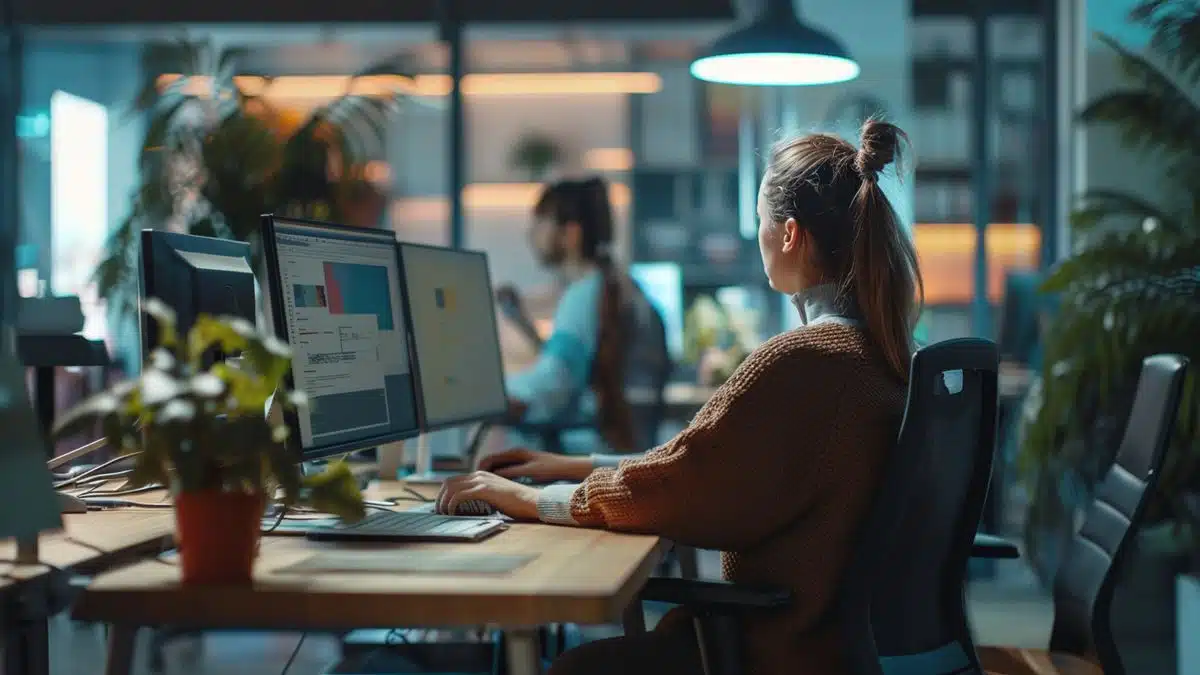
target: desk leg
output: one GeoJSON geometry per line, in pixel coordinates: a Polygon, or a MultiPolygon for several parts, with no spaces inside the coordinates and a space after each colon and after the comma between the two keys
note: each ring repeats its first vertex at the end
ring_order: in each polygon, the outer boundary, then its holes
{"type": "Polygon", "coordinates": [[[4,667],[2,672],[12,675],[50,675],[49,656],[49,642],[48,625],[45,620],[37,621],[22,622],[13,628],[4,647],[4,667]]]}
{"type": "MultiPolygon", "coordinates": [[[[35,368],[35,389],[36,411],[44,433],[49,433],[55,419],[56,405],[56,368],[43,366],[35,368]]],[[[53,448],[50,456],[54,455],[53,448]]]]}
{"type": "Polygon", "coordinates": [[[691,580],[696,580],[699,578],[698,573],[698,556],[696,548],[675,544],[675,551],[680,567],[680,575],[682,579],[691,580]]]}
{"type": "Polygon", "coordinates": [[[108,651],[105,675],[132,675],[135,650],[135,639],[138,631],[137,627],[122,625],[113,625],[108,632],[108,651]]]}
{"type": "Polygon", "coordinates": [[[507,656],[508,675],[541,675],[542,671],[541,649],[538,631],[534,629],[508,629],[504,631],[506,644],[507,656]]]}

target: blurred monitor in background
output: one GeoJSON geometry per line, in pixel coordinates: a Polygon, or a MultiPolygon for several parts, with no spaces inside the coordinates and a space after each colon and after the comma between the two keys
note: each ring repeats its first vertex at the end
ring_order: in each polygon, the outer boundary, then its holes
{"type": "Polygon", "coordinates": [[[682,276],[679,264],[668,262],[632,264],[629,271],[632,277],[662,317],[665,326],[668,347],[672,359],[678,361],[683,354],[683,331],[684,317],[682,276]]]}

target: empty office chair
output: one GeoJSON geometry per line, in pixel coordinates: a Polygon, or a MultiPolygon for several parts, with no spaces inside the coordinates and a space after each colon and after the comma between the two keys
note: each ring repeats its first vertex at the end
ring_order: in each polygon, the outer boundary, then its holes
{"type": "MultiPolygon", "coordinates": [[[[847,669],[855,675],[956,675],[980,672],[967,621],[964,593],[968,563],[985,498],[995,449],[998,354],[994,344],[985,340],[961,338],[919,349],[912,361],[907,404],[896,447],[888,459],[875,502],[862,527],[858,543],[850,556],[842,588],[830,618],[841,625],[847,669]]],[[[792,600],[787,590],[746,588],[724,583],[666,579],[651,581],[641,598],[691,607],[697,616],[706,675],[736,675],[742,671],[739,615],[781,608],[792,600]]]]}
{"type": "Polygon", "coordinates": [[[1126,675],[1110,626],[1112,600],[1120,567],[1129,555],[1130,545],[1142,518],[1147,496],[1154,491],[1180,404],[1187,360],[1181,356],[1159,355],[1144,360],[1129,420],[1115,462],[1097,487],[1083,523],[1066,552],[1054,584],[1055,617],[1048,651],[997,647],[980,647],[980,658],[987,670],[1006,675],[1042,675],[1102,672],[1106,675],[1126,675]]]}

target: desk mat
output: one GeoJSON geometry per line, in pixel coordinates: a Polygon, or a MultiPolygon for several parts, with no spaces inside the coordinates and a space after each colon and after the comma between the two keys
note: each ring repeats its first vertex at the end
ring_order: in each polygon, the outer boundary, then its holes
{"type": "Polygon", "coordinates": [[[511,573],[535,559],[538,555],[503,555],[462,552],[415,551],[405,552],[383,551],[327,551],[314,554],[295,563],[276,569],[275,572],[283,574],[320,572],[331,573],[360,573],[467,574],[479,574],[498,575],[511,573]]]}

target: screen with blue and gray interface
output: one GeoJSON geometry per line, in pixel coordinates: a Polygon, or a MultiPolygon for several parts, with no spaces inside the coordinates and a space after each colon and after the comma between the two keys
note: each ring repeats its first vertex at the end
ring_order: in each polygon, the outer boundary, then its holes
{"type": "Polygon", "coordinates": [[[276,221],[275,238],[288,343],[293,351],[293,375],[295,388],[305,393],[311,404],[298,414],[303,452],[415,431],[418,427],[414,384],[409,361],[394,235],[390,232],[347,233],[296,223],[276,221]]]}

